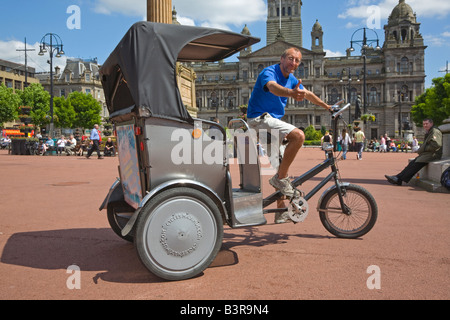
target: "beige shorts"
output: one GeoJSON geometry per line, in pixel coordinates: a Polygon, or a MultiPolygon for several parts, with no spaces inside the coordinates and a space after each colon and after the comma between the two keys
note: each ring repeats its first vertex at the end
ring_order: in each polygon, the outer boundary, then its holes
{"type": "Polygon", "coordinates": [[[280,162],[287,144],[282,143],[284,138],[296,128],[296,127],[279,119],[273,117],[266,113],[265,116],[261,117],[247,119],[247,122],[250,128],[258,132],[259,141],[266,152],[273,167],[278,168],[280,162]],[[270,135],[266,134],[270,132],[270,135]]]}
{"type": "Polygon", "coordinates": [[[290,133],[297,128],[293,125],[276,118],[274,118],[268,113],[263,116],[255,118],[251,118],[247,119],[250,128],[258,131],[262,129],[266,130],[274,136],[279,136],[279,142],[281,145],[282,140],[290,133]]]}

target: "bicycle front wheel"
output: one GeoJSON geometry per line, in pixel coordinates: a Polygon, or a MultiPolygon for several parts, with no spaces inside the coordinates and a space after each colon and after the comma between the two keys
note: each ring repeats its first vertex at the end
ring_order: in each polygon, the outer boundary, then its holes
{"type": "Polygon", "coordinates": [[[339,199],[338,188],[333,188],[323,197],[319,207],[319,213],[321,221],[324,226],[329,232],[338,237],[351,239],[360,237],[368,233],[373,227],[377,219],[378,211],[376,202],[372,195],[364,188],[354,184],[350,184],[345,186],[340,187],[343,198],[344,208],[342,208],[341,203],[339,199]]]}

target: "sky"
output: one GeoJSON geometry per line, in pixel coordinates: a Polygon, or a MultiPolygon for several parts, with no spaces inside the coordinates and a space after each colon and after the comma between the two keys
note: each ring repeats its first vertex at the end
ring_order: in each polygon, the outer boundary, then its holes
{"type": "MultiPolygon", "coordinates": [[[[62,41],[65,55],[60,58],[54,58],[53,63],[63,69],[67,58],[98,59],[99,64],[103,63],[132,24],[146,19],[146,0],[1,0],[0,25],[0,59],[25,64],[25,54],[24,50],[26,37],[27,49],[35,49],[27,52],[28,65],[36,68],[36,72],[49,72],[48,55],[38,56],[39,44],[46,34],[51,33],[57,34],[62,41]]],[[[344,56],[354,32],[363,27],[373,28],[380,40],[380,46],[384,41],[384,27],[393,8],[398,4],[398,0],[302,0],[303,48],[311,49],[311,30],[317,18],[324,30],[323,43],[328,57],[344,56]]],[[[253,52],[266,45],[267,0],[171,0],[176,9],[180,24],[213,27],[239,32],[247,25],[252,35],[261,38],[261,42],[253,46],[253,52]]],[[[450,59],[450,0],[406,0],[416,14],[426,46],[425,55],[426,88],[430,87],[433,78],[445,76],[446,62],[450,59]]],[[[363,33],[356,33],[354,40],[361,40],[363,33]]],[[[375,33],[370,33],[374,39],[375,33]]]]}

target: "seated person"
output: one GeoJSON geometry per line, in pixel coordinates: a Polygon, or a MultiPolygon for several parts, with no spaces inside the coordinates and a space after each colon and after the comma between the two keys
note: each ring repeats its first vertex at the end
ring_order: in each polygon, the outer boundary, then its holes
{"type": "Polygon", "coordinates": [[[375,152],[380,151],[380,144],[377,140],[376,138],[375,140],[373,150],[375,152]]]}
{"type": "Polygon", "coordinates": [[[62,151],[65,149],[66,141],[65,137],[63,134],[60,139],[57,142],[57,154],[62,155],[62,151]]]}
{"type": "Polygon", "coordinates": [[[6,137],[2,139],[1,144],[1,148],[4,149],[8,148],[11,143],[11,139],[7,136],[6,137]]]}
{"type": "Polygon", "coordinates": [[[107,156],[115,156],[115,150],[114,143],[111,138],[108,138],[106,144],[105,143],[104,155],[107,156]]]}
{"type": "Polygon", "coordinates": [[[66,153],[66,155],[70,155],[74,154],[74,150],[77,144],[77,142],[73,135],[70,135],[68,140],[66,141],[66,145],[64,149],[66,153]]]}
{"type": "Polygon", "coordinates": [[[47,151],[51,151],[55,150],[55,144],[53,139],[49,136],[45,143],[42,146],[42,155],[45,155],[47,151]]]}
{"type": "Polygon", "coordinates": [[[390,176],[386,175],[385,176],[389,183],[396,185],[402,185],[403,181],[408,183],[413,176],[421,169],[426,166],[430,162],[440,160],[443,152],[442,149],[443,140],[442,139],[442,133],[439,129],[434,127],[432,119],[424,119],[423,122],[423,127],[426,132],[424,142],[417,152],[420,155],[413,160],[409,162],[408,166],[398,174],[394,176],[390,176]]]}
{"type": "Polygon", "coordinates": [[[394,151],[392,152],[397,152],[397,148],[396,144],[392,141],[390,145],[390,150],[394,151]]]}

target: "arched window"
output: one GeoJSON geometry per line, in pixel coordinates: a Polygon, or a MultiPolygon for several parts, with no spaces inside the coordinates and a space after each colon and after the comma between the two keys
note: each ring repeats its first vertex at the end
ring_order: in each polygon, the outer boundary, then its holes
{"type": "Polygon", "coordinates": [[[228,109],[233,109],[236,104],[235,103],[235,98],[233,92],[229,91],[231,92],[228,92],[227,100],[227,104],[226,104],[228,109]]]}
{"type": "Polygon", "coordinates": [[[332,88],[331,90],[329,99],[331,104],[333,104],[337,102],[339,98],[339,94],[337,89],[336,88],[332,88]]]}
{"type": "Polygon", "coordinates": [[[401,74],[408,73],[409,71],[409,59],[407,57],[403,57],[400,62],[400,70],[399,70],[401,74]]]}
{"type": "Polygon", "coordinates": [[[303,62],[302,62],[294,73],[297,78],[304,79],[305,77],[305,68],[303,62]]]}

